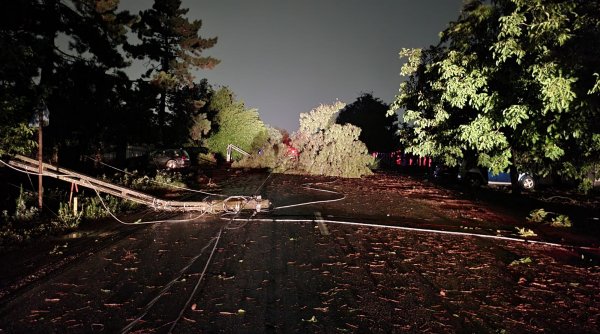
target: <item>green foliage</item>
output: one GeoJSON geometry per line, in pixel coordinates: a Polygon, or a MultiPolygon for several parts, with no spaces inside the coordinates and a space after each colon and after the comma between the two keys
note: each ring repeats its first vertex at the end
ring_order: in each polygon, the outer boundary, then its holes
{"type": "Polygon", "coordinates": [[[249,153],[262,146],[266,140],[265,133],[267,130],[256,109],[247,109],[242,101],[237,101],[229,88],[224,87],[216,91],[209,103],[208,110],[216,115],[213,122],[213,126],[214,132],[207,138],[205,143],[207,148],[225,158],[228,144],[232,144],[237,146],[249,153]]]}
{"type": "Polygon", "coordinates": [[[183,86],[173,91],[170,99],[169,110],[170,112],[165,115],[165,126],[163,129],[165,142],[169,142],[172,147],[188,145],[195,146],[201,146],[203,140],[207,135],[211,127],[211,120],[207,112],[207,103],[214,91],[205,78],[198,83],[194,83],[190,86],[183,86]]]}
{"type": "Polygon", "coordinates": [[[519,235],[524,238],[533,237],[537,236],[537,234],[530,229],[524,228],[516,227],[516,229],[519,235]]]}
{"type": "Polygon", "coordinates": [[[208,165],[216,165],[217,161],[214,154],[210,153],[199,153],[197,157],[197,162],[199,166],[208,165]]]}
{"type": "Polygon", "coordinates": [[[59,203],[58,218],[61,224],[67,229],[71,229],[75,228],[80,224],[82,216],[84,212],[81,211],[76,214],[71,206],[67,203],[63,203],[59,203]]]}
{"type": "Polygon", "coordinates": [[[286,162],[291,158],[286,156],[287,150],[287,146],[282,142],[283,138],[282,133],[278,130],[268,126],[265,131],[260,135],[256,137],[254,147],[261,147],[256,154],[244,157],[240,160],[236,161],[232,164],[232,167],[241,168],[269,168],[276,172],[283,172],[287,166],[286,162]],[[255,143],[265,143],[261,145],[259,145],[255,143]]]}
{"type": "Polygon", "coordinates": [[[10,94],[4,94],[0,93],[0,110],[3,110],[0,114],[0,156],[16,154],[29,154],[36,146],[36,142],[33,140],[34,128],[29,126],[22,116],[24,112],[24,103],[20,103],[19,99],[14,100],[10,94]]]}
{"type": "Polygon", "coordinates": [[[82,204],[82,210],[83,216],[87,219],[94,220],[104,218],[109,216],[109,214],[102,204],[103,201],[108,202],[107,207],[111,207],[116,208],[114,201],[111,205],[110,197],[107,196],[102,199],[97,196],[92,197],[86,197],[82,204]]]}
{"type": "Polygon", "coordinates": [[[27,126],[36,109],[43,105],[50,111],[50,125],[44,128],[44,145],[48,153],[50,147],[77,147],[80,153],[86,148],[101,141],[108,130],[108,124],[118,124],[113,117],[121,111],[123,86],[131,84],[126,75],[117,71],[126,65],[120,46],[126,37],[125,25],[131,21],[132,15],[118,10],[118,1],[68,0],[38,1],[25,0],[3,3],[0,18],[2,25],[0,32],[0,76],[2,80],[0,84],[0,152],[29,153],[33,147],[33,130],[27,126]]]}
{"type": "Polygon", "coordinates": [[[526,219],[530,222],[537,223],[543,223],[546,218],[548,214],[543,208],[539,208],[541,209],[536,209],[530,212],[530,216],[526,219]]]}
{"type": "Polygon", "coordinates": [[[440,158],[450,164],[456,164],[469,151],[479,158],[478,164],[496,170],[504,170],[510,165],[542,175],[553,173],[567,177],[583,180],[588,166],[597,164],[600,158],[600,129],[596,121],[600,116],[597,70],[600,66],[600,47],[589,42],[600,40],[600,7],[587,1],[547,0],[532,1],[503,0],[494,2],[473,1],[466,3],[462,13],[441,35],[441,44],[422,50],[402,49],[400,56],[408,59],[402,68],[402,74],[410,77],[402,84],[389,112],[404,111],[404,123],[401,136],[408,152],[440,158]]]}
{"type": "Polygon", "coordinates": [[[135,208],[138,204],[110,195],[102,195],[98,196],[95,193],[91,196],[82,196],[80,202],[82,219],[88,220],[95,220],[103,218],[110,217],[109,211],[114,214],[127,211],[135,208]]]}
{"type": "MultiPolygon", "coordinates": [[[[10,220],[14,220],[16,222],[28,222],[38,218],[39,216],[39,211],[36,205],[36,195],[29,191],[25,191],[21,185],[20,189],[19,194],[15,202],[15,211],[13,215],[10,220]]],[[[7,214],[5,214],[5,218],[8,220],[9,218],[7,214]]]]}
{"type": "Polygon", "coordinates": [[[61,203],[58,216],[58,220],[48,220],[41,215],[37,207],[37,198],[33,192],[27,191],[21,187],[19,194],[15,201],[15,208],[12,214],[7,210],[4,210],[0,216],[0,252],[6,251],[21,243],[52,234],[59,233],[67,229],[70,229],[78,225],[78,219],[70,219],[66,210],[69,208],[61,203]]]}
{"type": "Polygon", "coordinates": [[[529,257],[525,257],[517,260],[512,261],[509,265],[510,266],[514,266],[528,264],[533,263],[532,259],[529,257]]]}
{"type": "Polygon", "coordinates": [[[567,228],[572,227],[572,223],[569,217],[565,215],[559,215],[555,217],[551,221],[550,225],[554,227],[567,228]]]}
{"type": "Polygon", "coordinates": [[[300,118],[300,130],[293,136],[291,144],[298,150],[299,156],[294,167],[295,172],[319,175],[337,176],[355,178],[373,174],[369,167],[374,164],[374,158],[369,154],[365,144],[358,139],[361,131],[358,127],[348,124],[344,125],[334,124],[337,114],[345,105],[338,101],[331,105],[321,105],[308,113],[301,113],[300,118]]]}
{"type": "Polygon", "coordinates": [[[543,223],[550,224],[550,226],[563,228],[566,227],[571,227],[572,223],[570,219],[567,215],[555,213],[556,212],[549,212],[542,209],[537,209],[532,211],[527,219],[529,222],[538,223],[543,223]]]}
{"type": "MultiPolygon", "coordinates": [[[[141,175],[137,171],[121,173],[116,173],[110,177],[104,176],[103,177],[106,181],[117,183],[126,187],[143,191],[156,191],[171,190],[174,188],[183,187],[187,187],[184,181],[183,176],[180,172],[177,172],[165,170],[158,170],[155,176],[141,175]]],[[[107,195],[108,202],[104,203],[110,203],[113,201],[120,201],[119,199],[107,195]]]]}
{"type": "Polygon", "coordinates": [[[241,160],[233,162],[232,167],[237,168],[269,168],[276,172],[284,172],[287,165],[286,160],[290,159],[285,154],[287,148],[284,144],[280,143],[279,144],[267,145],[258,154],[254,154],[250,156],[244,157],[241,160]]]}
{"type": "Polygon", "coordinates": [[[201,55],[204,50],[213,47],[217,42],[217,38],[204,39],[198,34],[203,22],[199,20],[191,21],[185,17],[189,10],[181,7],[181,0],[155,0],[152,8],[141,11],[139,21],[132,25],[132,29],[142,42],[136,45],[128,44],[126,49],[138,58],[147,58],[158,63],[158,67],[153,67],[145,75],[149,77],[153,75],[153,80],[158,86],[170,89],[180,85],[191,85],[194,78],[191,71],[195,69],[201,69],[212,68],[220,62],[212,57],[205,57],[201,55]]]}
{"type": "Polygon", "coordinates": [[[217,42],[217,38],[204,39],[198,34],[203,22],[199,20],[191,21],[185,17],[189,10],[181,7],[181,0],[155,0],[152,8],[140,12],[140,20],[132,25],[132,30],[137,33],[137,37],[141,42],[135,45],[127,44],[124,48],[138,59],[146,59],[155,64],[142,76],[150,79],[151,84],[156,88],[155,94],[159,97],[159,102],[156,107],[159,136],[159,141],[166,139],[164,132],[165,128],[169,123],[167,119],[167,110],[178,113],[178,105],[171,103],[175,98],[175,93],[184,86],[192,87],[194,81],[193,70],[202,69],[211,69],[220,62],[216,58],[202,56],[203,51],[214,46],[217,42]]]}

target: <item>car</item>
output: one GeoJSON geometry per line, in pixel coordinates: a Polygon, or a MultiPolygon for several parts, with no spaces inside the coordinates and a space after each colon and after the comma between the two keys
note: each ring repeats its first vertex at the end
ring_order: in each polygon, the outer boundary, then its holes
{"type": "Polygon", "coordinates": [[[150,159],[151,163],[155,165],[159,169],[165,169],[170,170],[181,169],[189,167],[191,163],[190,157],[186,150],[182,149],[162,149],[150,153],[150,159]]]}
{"type": "MultiPolygon", "coordinates": [[[[458,174],[458,179],[473,187],[477,187],[483,185],[511,185],[510,172],[502,172],[495,174],[485,168],[477,167],[473,167],[471,168],[463,168],[458,174]]],[[[522,189],[527,190],[532,190],[536,187],[536,182],[532,175],[528,173],[519,173],[518,178],[518,182],[522,189]]]]}
{"type": "Polygon", "coordinates": [[[459,174],[459,168],[455,166],[451,167],[441,163],[433,162],[433,177],[435,181],[442,182],[456,182],[457,178],[459,174]]]}

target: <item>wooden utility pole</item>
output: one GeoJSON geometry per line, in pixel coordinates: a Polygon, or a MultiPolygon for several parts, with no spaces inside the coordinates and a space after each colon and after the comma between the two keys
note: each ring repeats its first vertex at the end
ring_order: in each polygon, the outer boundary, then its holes
{"type": "Polygon", "coordinates": [[[39,173],[38,178],[38,206],[41,212],[43,208],[43,181],[42,183],[43,177],[43,135],[44,109],[40,107],[38,111],[39,122],[38,129],[38,161],[39,165],[38,172],[39,173]]]}
{"type": "MultiPolygon", "coordinates": [[[[188,201],[164,200],[138,191],[97,179],[59,167],[48,164],[43,164],[44,172],[46,176],[51,177],[77,185],[90,188],[95,191],[104,193],[145,205],[161,211],[186,212],[202,212],[206,213],[237,212],[241,210],[252,210],[259,212],[264,209],[268,209],[271,205],[270,201],[259,196],[232,196],[218,200],[188,201]]],[[[9,161],[10,165],[26,171],[35,171],[39,169],[37,160],[26,157],[17,155],[9,161]]]]}

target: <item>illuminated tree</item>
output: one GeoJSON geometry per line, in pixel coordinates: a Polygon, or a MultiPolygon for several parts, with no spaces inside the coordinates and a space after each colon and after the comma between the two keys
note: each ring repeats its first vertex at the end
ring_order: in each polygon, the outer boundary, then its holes
{"type": "Polygon", "coordinates": [[[331,105],[321,105],[308,113],[300,113],[300,130],[292,136],[291,145],[298,150],[298,159],[295,167],[298,172],[310,174],[347,177],[354,178],[373,174],[370,168],[374,163],[374,159],[369,153],[366,146],[359,139],[361,129],[351,124],[342,125],[336,124],[335,120],[338,113],[345,105],[338,101],[331,105]]]}
{"type": "Polygon", "coordinates": [[[480,165],[488,167],[497,172],[510,166],[516,188],[516,167],[526,168],[543,175],[553,173],[581,179],[600,159],[600,129],[597,120],[600,116],[600,83],[598,71],[600,64],[600,7],[596,2],[583,1],[515,0],[500,0],[491,2],[471,1],[466,4],[460,17],[443,32],[440,44],[427,50],[402,50],[401,56],[408,59],[402,70],[403,75],[411,75],[410,79],[401,85],[399,94],[391,107],[391,111],[404,110],[404,119],[411,129],[405,133],[408,150],[419,155],[440,156],[449,164],[454,164],[468,152],[475,153],[480,165]]]}
{"type": "Polygon", "coordinates": [[[256,142],[256,138],[262,136],[267,130],[256,109],[247,109],[243,101],[236,101],[234,95],[229,88],[223,87],[214,93],[208,105],[208,114],[214,114],[211,125],[212,128],[211,133],[206,140],[206,147],[211,151],[219,154],[223,157],[226,157],[227,146],[231,144],[235,145],[248,152],[252,151],[257,146],[262,144],[256,142]]]}

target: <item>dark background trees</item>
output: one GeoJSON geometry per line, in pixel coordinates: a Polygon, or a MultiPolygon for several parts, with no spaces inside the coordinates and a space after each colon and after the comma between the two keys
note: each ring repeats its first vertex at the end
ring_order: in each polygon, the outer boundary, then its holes
{"type": "Polygon", "coordinates": [[[36,110],[49,110],[50,121],[44,132],[45,155],[64,164],[79,163],[83,156],[100,150],[117,152],[119,159],[124,161],[127,145],[144,143],[151,146],[163,143],[179,146],[190,142],[189,127],[207,101],[212,88],[206,81],[194,81],[190,71],[196,68],[210,68],[219,62],[215,58],[201,56],[201,51],[215,44],[217,39],[203,39],[198,36],[201,21],[190,21],[184,17],[187,10],[180,8],[180,1],[157,0],[152,8],[141,12],[138,19],[129,13],[118,10],[119,0],[98,1],[94,0],[25,0],[5,3],[1,11],[0,58],[2,121],[0,153],[25,153],[34,147],[33,129],[29,124],[36,110]],[[153,61],[144,78],[131,80],[124,72],[129,64],[131,55],[153,61]],[[132,31],[138,33],[139,43],[129,43],[132,31]]]}
{"type": "Polygon", "coordinates": [[[106,121],[120,104],[114,100],[112,91],[125,76],[117,71],[128,63],[118,49],[125,39],[125,25],[134,18],[126,12],[117,11],[118,1],[106,1],[98,2],[90,0],[70,1],[66,0],[8,2],[2,5],[2,55],[7,58],[2,63],[3,83],[7,89],[3,91],[3,103],[13,116],[9,116],[10,125],[17,129],[21,128],[25,120],[31,120],[35,110],[44,109],[49,111],[51,121],[45,137],[54,148],[70,146],[77,142],[85,143],[92,139],[88,135],[100,135],[106,121]],[[75,94],[67,88],[73,88],[79,94],[75,94]]]}
{"type": "MultiPolygon", "coordinates": [[[[23,152],[32,148],[32,130],[29,124],[36,110],[49,109],[50,123],[46,129],[45,142],[65,162],[99,149],[117,146],[123,158],[124,147],[131,143],[179,145],[228,142],[236,131],[223,138],[224,130],[236,128],[237,117],[224,117],[226,108],[240,109],[252,116],[249,124],[257,141],[266,137],[258,113],[238,107],[235,99],[218,111],[215,92],[207,81],[195,81],[191,70],[212,68],[219,61],[202,53],[216,44],[216,38],[200,38],[201,21],[187,19],[180,0],[156,0],[151,8],[141,11],[137,20],[129,13],[119,11],[117,0],[24,0],[3,3],[0,20],[0,103],[2,110],[0,117],[0,153],[23,152]],[[125,73],[129,57],[147,60],[149,67],[143,77],[132,81],[125,73]]],[[[548,1],[498,0],[466,2],[463,13],[442,34],[440,44],[425,50],[404,50],[400,53],[409,60],[402,70],[410,79],[402,84],[399,95],[389,109],[404,112],[403,142],[413,154],[441,157],[450,164],[464,158],[466,152],[473,152],[480,164],[498,171],[511,166],[529,169],[540,174],[558,174],[579,179],[597,165],[600,154],[600,134],[598,122],[600,98],[600,35],[599,31],[600,11],[598,3],[586,1],[548,1]]],[[[396,148],[394,117],[384,117],[385,103],[369,94],[363,94],[339,113],[337,123],[352,124],[361,129],[360,139],[372,151],[390,151],[396,148]]]]}
{"type": "Polygon", "coordinates": [[[217,59],[201,55],[203,51],[217,44],[217,38],[203,38],[198,34],[203,22],[199,20],[190,21],[185,15],[189,10],[181,7],[181,0],[155,0],[152,8],[141,11],[139,21],[132,25],[132,29],[137,35],[140,42],[136,44],[128,43],[125,48],[129,52],[136,58],[150,60],[151,64],[143,77],[149,80],[158,90],[159,103],[155,110],[159,140],[164,142],[169,135],[164,132],[173,131],[172,119],[180,117],[174,114],[180,111],[175,102],[181,102],[182,95],[174,96],[180,92],[184,86],[194,87],[194,78],[191,71],[195,69],[211,69],[219,63],[217,59]]]}
{"type": "Polygon", "coordinates": [[[393,152],[399,148],[399,141],[396,133],[398,128],[396,123],[397,117],[387,115],[389,106],[380,99],[375,97],[370,93],[363,93],[352,103],[340,110],[335,123],[342,125],[347,124],[354,125],[361,129],[359,138],[367,147],[370,152],[393,152]]]}

